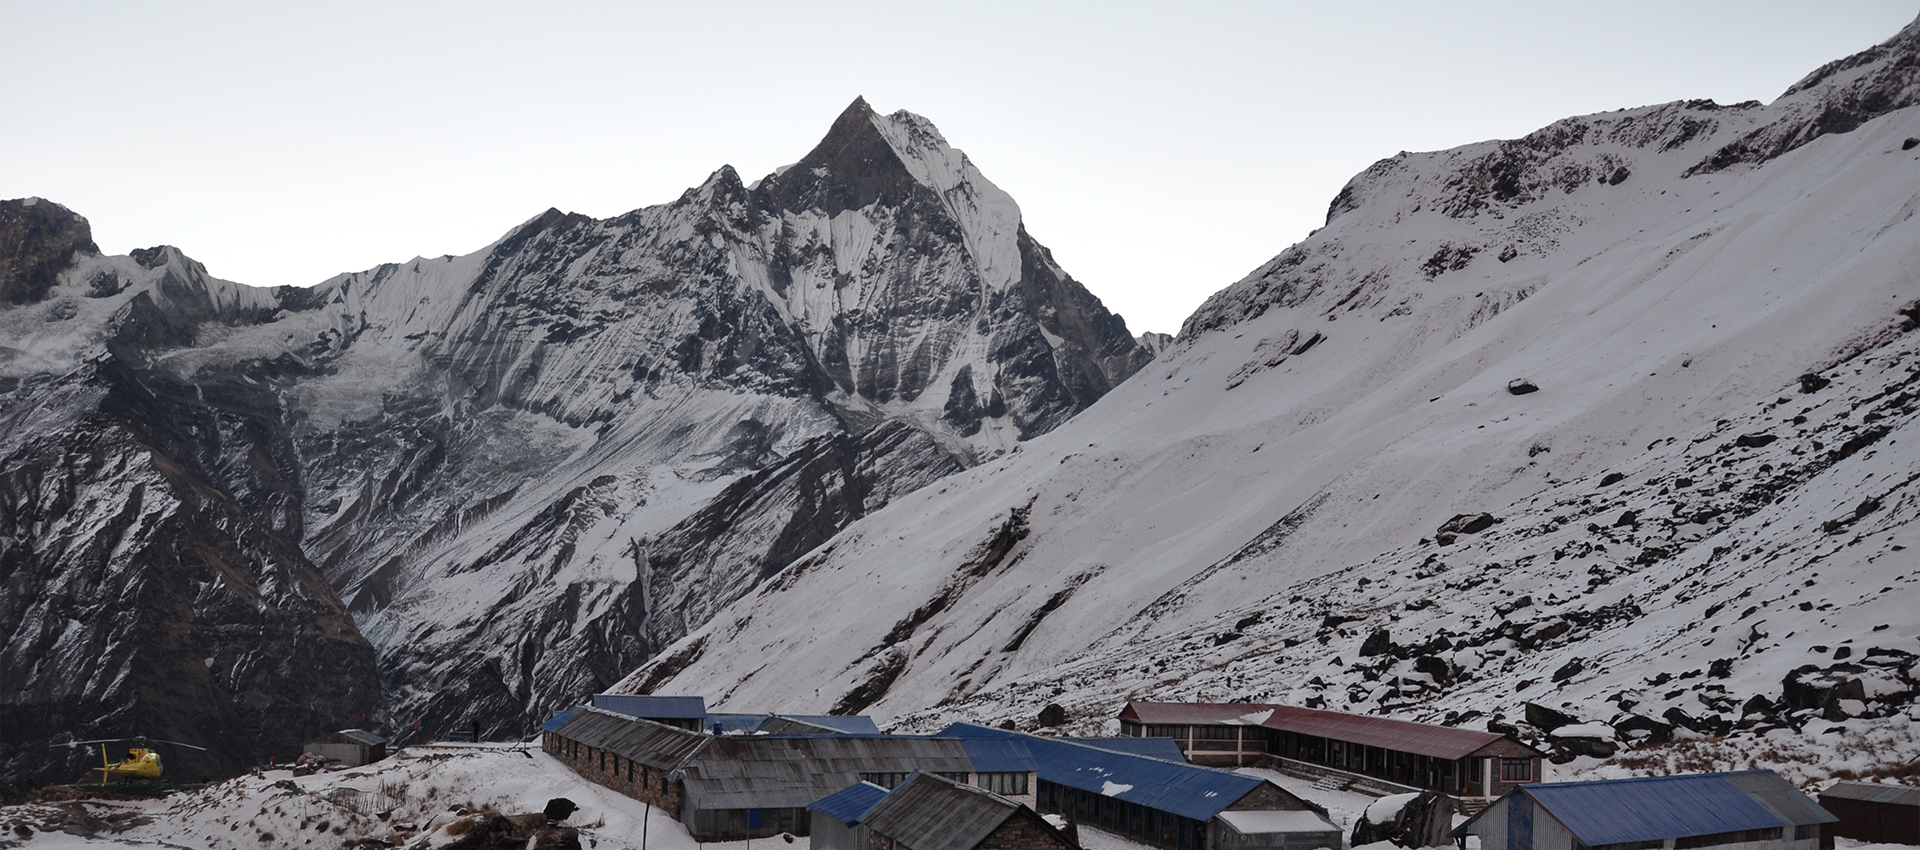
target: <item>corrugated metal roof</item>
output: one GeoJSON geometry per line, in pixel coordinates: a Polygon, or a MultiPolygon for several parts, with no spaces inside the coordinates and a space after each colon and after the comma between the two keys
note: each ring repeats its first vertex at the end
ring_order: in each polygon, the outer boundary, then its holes
{"type": "Polygon", "coordinates": [[[875,834],[888,837],[915,850],[971,850],[1021,809],[1021,805],[983,790],[920,772],[898,787],[868,813],[864,822],[875,834]]]}
{"type": "Polygon", "coordinates": [[[1029,749],[1021,741],[981,738],[968,738],[962,740],[963,747],[973,765],[976,772],[1037,772],[1038,766],[1029,749]]]}
{"type": "Polygon", "coordinates": [[[1333,711],[1254,703],[1185,703],[1129,702],[1119,717],[1124,720],[1151,725],[1252,725],[1449,760],[1464,757],[1504,737],[1497,733],[1333,711]]]}
{"type": "Polygon", "coordinates": [[[1461,758],[1503,738],[1502,734],[1371,716],[1287,706],[1274,706],[1272,715],[1261,724],[1269,728],[1449,760],[1461,758]]]}
{"type": "Polygon", "coordinates": [[[1186,758],[1172,738],[1134,738],[1128,737],[1102,738],[1062,738],[1067,741],[1110,751],[1127,753],[1172,761],[1182,761],[1186,758]]]}
{"type": "Polygon", "coordinates": [[[1856,800],[1904,806],[1920,806],[1920,788],[1885,784],[1842,781],[1821,792],[1821,797],[1831,797],[1841,799],[1856,800]]]}
{"type": "Polygon", "coordinates": [[[1771,770],[1751,770],[1724,774],[1727,779],[1762,805],[1787,822],[1796,825],[1816,824],[1836,822],[1838,818],[1820,807],[1811,798],[1771,770]]]}
{"type": "Polygon", "coordinates": [[[1334,846],[1338,846],[1341,828],[1319,813],[1308,810],[1252,810],[1248,811],[1223,811],[1217,816],[1242,835],[1285,834],[1321,834],[1332,833],[1334,837],[1334,846]]]}
{"type": "Polygon", "coordinates": [[[375,733],[362,729],[353,729],[340,730],[337,734],[352,742],[369,746],[388,744],[388,739],[375,733]]]}
{"type": "Polygon", "coordinates": [[[1161,702],[1129,702],[1120,715],[1120,719],[1146,724],[1165,725],[1259,725],[1267,719],[1275,706],[1264,704],[1238,703],[1183,703],[1161,702]]]}
{"type": "Polygon", "coordinates": [[[557,734],[595,748],[605,750],[657,769],[671,770],[709,741],[719,740],[703,734],[680,729],[588,706],[581,706],[575,716],[553,729],[557,734]]]}
{"type": "Polygon", "coordinates": [[[709,745],[683,764],[681,776],[690,802],[695,808],[800,808],[860,781],[859,773],[974,772],[960,739],[893,736],[822,735],[818,736],[742,736],[708,737],[709,745]]]}
{"type": "Polygon", "coordinates": [[[872,783],[863,781],[812,803],[807,808],[821,815],[832,818],[850,827],[859,824],[864,816],[877,804],[889,794],[888,789],[872,783]]]}
{"type": "Polygon", "coordinates": [[[850,734],[880,734],[880,729],[870,716],[774,715],[766,718],[756,729],[770,734],[824,732],[850,734]]]}
{"type": "MultiPolygon", "coordinates": [[[[1524,784],[1507,796],[1525,795],[1556,819],[1586,846],[1645,841],[1785,826],[1785,819],[1768,809],[1723,774],[1698,774],[1585,782],[1524,784]]],[[[1472,834],[1471,828],[1482,817],[1500,807],[1494,805],[1453,831],[1455,836],[1472,834]]]]}
{"type": "Polygon", "coordinates": [[[634,717],[654,719],[662,718],[703,720],[707,715],[704,698],[697,696],[670,696],[597,694],[591,699],[593,707],[634,717]]]}
{"type": "Polygon", "coordinates": [[[1038,778],[1201,821],[1208,820],[1266,781],[1259,778],[1190,764],[1106,750],[1069,741],[968,724],[954,724],[937,734],[944,737],[1004,738],[1023,742],[1038,764],[1038,778]]]}
{"type": "Polygon", "coordinates": [[[576,716],[577,712],[569,711],[563,711],[561,712],[556,712],[553,717],[541,724],[539,728],[543,731],[556,731],[569,720],[576,716]]]}

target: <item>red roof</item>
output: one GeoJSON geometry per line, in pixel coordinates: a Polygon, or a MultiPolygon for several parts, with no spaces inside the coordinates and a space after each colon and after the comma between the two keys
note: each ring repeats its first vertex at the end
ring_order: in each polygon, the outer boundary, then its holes
{"type": "Polygon", "coordinates": [[[1437,758],[1450,759],[1461,758],[1505,737],[1498,733],[1332,711],[1263,704],[1238,704],[1130,702],[1119,719],[1143,724],[1166,725],[1259,725],[1273,729],[1437,758]]]}

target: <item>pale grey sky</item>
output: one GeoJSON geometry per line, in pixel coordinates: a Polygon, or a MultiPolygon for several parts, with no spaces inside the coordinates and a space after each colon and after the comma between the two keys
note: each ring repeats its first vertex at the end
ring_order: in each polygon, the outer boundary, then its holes
{"type": "Polygon", "coordinates": [[[1382,156],[1521,135],[1561,117],[1686,98],[1770,100],[1814,67],[1886,39],[1920,13],[1915,0],[1629,2],[901,3],[628,3],[333,2],[328,4],[0,2],[0,197],[45,196],[88,216],[105,251],[174,243],[219,276],[257,285],[312,285],[336,273],[414,257],[473,251],[550,206],[602,217],[671,200],[725,163],[751,180],[804,154],[857,94],[882,110],[922,113],[1021,205],[1030,232],[1135,330],[1173,331],[1200,301],[1319,226],[1328,202],[1349,177],[1382,156]]]}

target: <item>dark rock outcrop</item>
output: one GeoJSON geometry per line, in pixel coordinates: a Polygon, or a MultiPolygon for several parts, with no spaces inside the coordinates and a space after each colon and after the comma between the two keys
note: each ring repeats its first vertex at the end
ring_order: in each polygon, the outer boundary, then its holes
{"type": "Polygon", "coordinates": [[[37,198],[0,200],[0,307],[35,303],[45,297],[61,273],[72,266],[76,254],[99,254],[99,249],[92,240],[90,226],[86,219],[58,204],[37,198]]]}

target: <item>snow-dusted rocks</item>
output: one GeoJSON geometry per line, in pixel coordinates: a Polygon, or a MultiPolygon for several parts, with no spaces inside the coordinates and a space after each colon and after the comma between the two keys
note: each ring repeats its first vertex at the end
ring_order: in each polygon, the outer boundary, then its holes
{"type": "MultiPolygon", "coordinates": [[[[1,262],[8,308],[0,310],[0,414],[13,424],[1,462],[44,470],[10,490],[8,569],[37,581],[67,580],[82,554],[116,564],[116,530],[157,503],[131,479],[122,455],[164,446],[176,460],[153,473],[236,515],[220,520],[223,535],[284,554],[292,568],[325,575],[307,595],[329,611],[344,603],[376,650],[394,727],[520,735],[553,708],[609,684],[849,523],[940,477],[1002,454],[1067,420],[1147,362],[1152,354],[1024,232],[1018,207],[918,115],[879,115],[857,100],[800,163],[748,186],[726,167],[674,201],[602,221],[550,209],[475,254],[394,263],[304,289],[261,290],[217,280],[170,246],[113,259],[94,256],[81,219],[46,201],[7,202],[0,244],[24,246],[1,262]],[[141,400],[131,432],[95,425],[120,397],[141,400]],[[86,441],[104,460],[66,464],[78,455],[58,439],[86,441]]],[[[61,670],[33,662],[81,610],[51,603],[29,638],[13,609],[0,608],[25,693],[114,675],[85,657],[61,670]]],[[[197,568],[205,562],[196,541],[156,529],[150,541],[197,568]]],[[[196,649],[164,654],[224,675],[225,656],[196,649]]],[[[269,559],[249,554],[231,566],[262,582],[269,559]]],[[[359,725],[363,694],[353,710],[327,708],[335,724],[359,725]]]]}
{"type": "Polygon", "coordinates": [[[1903,678],[1887,672],[1877,698],[1832,700],[1851,720],[1814,722],[1825,706],[1742,713],[1754,699],[1776,706],[1791,670],[1912,651],[1920,624],[1908,605],[1920,460],[1913,430],[1920,362],[1914,184],[1920,116],[1901,96],[1861,99],[1855,80],[1906,80],[1920,48],[1913,29],[1766,105],[1683,102],[1563,120],[1524,139],[1388,158],[1354,179],[1332,204],[1327,226],[1207,301],[1156,361],[1071,422],[1010,455],[922,489],[852,526],[738,603],[627,683],[782,710],[820,710],[851,692],[881,693],[868,710],[915,730],[955,718],[1027,721],[1041,705],[1061,703],[1085,732],[1129,697],[1268,700],[1473,724],[1510,723],[1529,700],[1628,731],[1625,741],[1721,734],[1866,734],[1912,711],[1903,678]],[[1802,133],[1761,160],[1696,169],[1736,139],[1852,104],[1853,124],[1802,133]],[[978,558],[1016,510],[1025,517],[1020,541],[989,563],[978,558]],[[1432,536],[1452,515],[1502,520],[1441,544],[1432,536]],[[883,614],[850,618],[809,616],[850,597],[883,614]],[[1516,375],[1540,391],[1514,395],[1516,375]]]}

